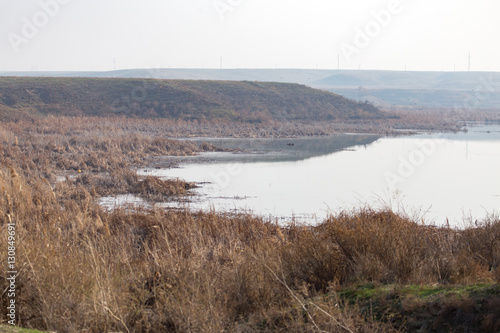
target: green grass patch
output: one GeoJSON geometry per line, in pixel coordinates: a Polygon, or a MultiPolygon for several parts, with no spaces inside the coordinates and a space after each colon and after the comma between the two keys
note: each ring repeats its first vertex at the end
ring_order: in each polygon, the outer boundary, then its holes
{"type": "Polygon", "coordinates": [[[362,284],[340,290],[337,294],[347,306],[354,306],[359,309],[361,313],[378,321],[388,322],[404,331],[423,331],[448,332],[451,328],[467,331],[477,331],[494,332],[500,324],[497,314],[500,313],[500,286],[496,284],[450,285],[386,285],[362,284]]]}
{"type": "Polygon", "coordinates": [[[15,326],[10,326],[0,325],[0,333],[45,333],[42,331],[36,330],[23,328],[15,326]]]}

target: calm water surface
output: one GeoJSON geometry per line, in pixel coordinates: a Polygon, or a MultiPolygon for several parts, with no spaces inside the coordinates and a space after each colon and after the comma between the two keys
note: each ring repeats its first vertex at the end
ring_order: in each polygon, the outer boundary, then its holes
{"type": "Polygon", "coordinates": [[[426,223],[445,224],[447,218],[450,224],[460,226],[464,218],[482,219],[489,213],[498,212],[500,207],[500,125],[469,128],[468,133],[448,134],[422,134],[406,137],[379,138],[374,136],[352,135],[333,136],[325,138],[251,141],[247,140],[220,140],[214,143],[234,147],[239,145],[261,149],[263,145],[268,147],[264,154],[211,153],[204,156],[211,162],[182,164],[180,168],[156,170],[139,170],[139,174],[147,174],[170,178],[179,178],[203,184],[196,191],[199,195],[188,206],[194,209],[245,210],[262,215],[288,219],[292,217],[313,223],[324,219],[328,214],[369,205],[375,208],[388,207],[419,220],[423,218],[426,223]]]}

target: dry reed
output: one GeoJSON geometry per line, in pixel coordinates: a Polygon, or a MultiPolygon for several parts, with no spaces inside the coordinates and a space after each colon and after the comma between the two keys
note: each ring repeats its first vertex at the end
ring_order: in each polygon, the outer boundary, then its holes
{"type": "MultiPolygon", "coordinates": [[[[71,134],[92,130],[84,124],[57,126],[58,118],[54,126],[11,128],[19,138],[18,145],[6,142],[0,144],[0,247],[5,249],[7,222],[16,222],[19,273],[17,284],[18,324],[27,327],[64,332],[220,332],[288,331],[295,332],[380,332],[397,331],[390,321],[379,321],[337,297],[335,292],[344,287],[364,282],[407,284],[498,283],[500,267],[500,219],[494,217],[461,230],[448,228],[434,228],[419,224],[388,211],[362,210],[338,213],[317,226],[283,225],[247,214],[210,213],[149,209],[104,211],[98,204],[99,195],[128,191],[152,197],[160,196],[185,195],[191,185],[181,181],[165,182],[150,177],[140,178],[125,167],[154,154],[190,154],[203,149],[191,143],[150,137],[144,133],[126,137],[122,125],[114,130],[123,134],[98,137],[71,134]],[[61,171],[74,176],[56,184],[55,178],[61,171]]],[[[0,273],[0,289],[7,287],[6,271],[0,273]]],[[[0,251],[0,262],[7,263],[6,251],[0,251]]],[[[4,310],[8,297],[3,293],[0,301],[4,310]]],[[[488,327],[497,327],[492,318],[488,327]]],[[[2,311],[0,321],[7,320],[2,311]]]]}

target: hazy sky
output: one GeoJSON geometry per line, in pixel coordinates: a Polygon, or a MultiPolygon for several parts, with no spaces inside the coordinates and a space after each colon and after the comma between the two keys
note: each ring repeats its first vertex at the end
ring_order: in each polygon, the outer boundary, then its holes
{"type": "Polygon", "coordinates": [[[500,0],[349,0],[76,0],[0,0],[0,70],[106,70],[132,68],[220,68],[222,59],[222,68],[315,68],[336,69],[340,58],[340,69],[358,69],[429,70],[458,71],[467,70],[469,51],[471,55],[471,70],[500,71],[500,45],[497,35],[500,31],[500,0]]]}

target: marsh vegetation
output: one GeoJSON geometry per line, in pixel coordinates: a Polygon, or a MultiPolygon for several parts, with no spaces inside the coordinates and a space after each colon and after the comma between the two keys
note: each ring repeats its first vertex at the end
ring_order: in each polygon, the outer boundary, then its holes
{"type": "MultiPolygon", "coordinates": [[[[156,201],[172,200],[189,194],[193,185],[180,180],[162,181],[149,176],[139,176],[130,168],[148,165],[152,156],[185,156],[219,149],[212,144],[172,140],[170,134],[192,128],[191,135],[239,132],[239,126],[258,136],[261,130],[246,124],[225,127],[219,123],[102,118],[41,117],[2,123],[0,151],[0,193],[1,245],[5,249],[7,222],[16,222],[19,273],[17,280],[18,324],[25,327],[62,332],[86,331],[93,332],[121,331],[134,332],[241,332],[284,331],[383,332],[428,329],[496,332],[500,327],[498,313],[500,302],[500,220],[493,216],[462,229],[447,227],[433,228],[386,210],[363,209],[340,211],[314,226],[291,223],[285,225],[253,215],[150,208],[104,210],[99,204],[99,198],[108,194],[135,193],[147,200],[156,201]]],[[[276,133],[296,124],[284,123],[263,128],[276,133]]],[[[0,289],[7,287],[6,272],[0,272],[0,289]]],[[[0,251],[0,262],[7,263],[7,251],[0,251]]],[[[5,292],[1,299],[3,309],[7,300],[5,292]]]]}

